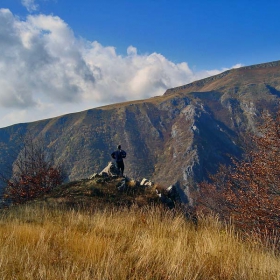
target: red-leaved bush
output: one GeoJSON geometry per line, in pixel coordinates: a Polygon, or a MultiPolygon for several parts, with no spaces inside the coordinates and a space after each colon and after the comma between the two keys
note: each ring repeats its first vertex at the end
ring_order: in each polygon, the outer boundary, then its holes
{"type": "Polygon", "coordinates": [[[280,232],[280,111],[275,118],[268,114],[263,115],[263,123],[259,126],[257,134],[250,136],[252,145],[245,153],[244,159],[240,161],[233,160],[233,165],[229,167],[225,166],[221,166],[218,172],[210,178],[211,182],[204,182],[200,184],[200,196],[198,200],[198,209],[205,212],[210,212],[218,213],[221,218],[228,221],[232,220],[238,229],[255,234],[265,241],[274,239],[280,232]]]}
{"type": "Polygon", "coordinates": [[[13,170],[11,178],[7,182],[7,186],[5,194],[5,198],[16,204],[22,203],[35,198],[49,191],[63,182],[64,178],[63,171],[61,165],[54,164],[53,158],[47,151],[43,144],[43,140],[33,139],[30,133],[23,139],[21,150],[13,165],[13,170]]]}

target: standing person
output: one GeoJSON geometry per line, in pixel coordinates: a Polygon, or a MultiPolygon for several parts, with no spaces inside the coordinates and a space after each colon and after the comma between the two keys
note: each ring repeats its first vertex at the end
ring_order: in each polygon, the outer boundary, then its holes
{"type": "Polygon", "coordinates": [[[126,152],[125,151],[121,149],[121,145],[118,145],[117,149],[119,150],[114,151],[111,155],[116,161],[116,165],[120,175],[123,176],[124,169],[124,165],[123,158],[127,157],[126,156],[126,152]]]}

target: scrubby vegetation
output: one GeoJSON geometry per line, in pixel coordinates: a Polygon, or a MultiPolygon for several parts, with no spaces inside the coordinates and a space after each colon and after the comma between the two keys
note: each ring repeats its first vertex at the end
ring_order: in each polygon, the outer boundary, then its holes
{"type": "Polygon", "coordinates": [[[48,208],[33,204],[17,206],[2,211],[0,217],[0,279],[8,279],[101,279],[232,279],[270,279],[280,279],[280,260],[273,251],[266,250],[253,240],[244,242],[236,235],[231,227],[223,227],[216,218],[200,218],[197,226],[187,221],[182,214],[156,207],[140,208],[136,207],[88,211],[82,210],[71,210],[64,208],[48,208]]]}
{"type": "Polygon", "coordinates": [[[232,220],[238,229],[246,233],[254,236],[270,246],[274,246],[280,249],[280,239],[279,235],[280,231],[280,110],[275,120],[270,114],[263,114],[263,124],[259,126],[259,132],[249,138],[250,142],[243,160],[239,161],[233,160],[233,166],[221,166],[219,172],[211,177],[211,182],[205,182],[200,185],[200,204],[198,207],[204,211],[213,211],[219,215],[222,219],[227,221],[232,220]]]}
{"type": "Polygon", "coordinates": [[[49,154],[42,138],[33,139],[30,131],[23,137],[20,138],[21,142],[18,147],[19,152],[14,161],[12,167],[7,169],[12,171],[5,174],[1,169],[0,176],[0,180],[6,184],[6,187],[4,196],[6,200],[11,201],[15,204],[20,204],[29,201],[49,192],[54,188],[62,184],[64,180],[64,174],[62,165],[54,163],[53,155],[49,154]]]}

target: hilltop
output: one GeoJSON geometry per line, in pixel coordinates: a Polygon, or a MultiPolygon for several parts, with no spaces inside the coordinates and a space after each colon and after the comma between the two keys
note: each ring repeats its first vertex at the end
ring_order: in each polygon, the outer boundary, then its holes
{"type": "MultiPolygon", "coordinates": [[[[46,206],[53,208],[60,208],[81,209],[94,210],[121,208],[139,207],[160,206],[166,209],[175,209],[179,211],[183,210],[189,217],[191,213],[185,207],[182,207],[184,203],[181,199],[177,187],[172,185],[166,188],[145,178],[140,181],[124,176],[119,176],[119,172],[113,163],[109,163],[107,167],[103,169],[100,173],[95,173],[88,178],[75,181],[56,186],[40,193],[29,199],[16,200],[15,205],[25,203],[46,206]]],[[[7,199],[11,198],[8,194],[7,199]]]]}
{"type": "Polygon", "coordinates": [[[226,71],[220,74],[209,77],[186,85],[173,88],[166,91],[164,95],[169,95],[178,92],[182,93],[201,92],[221,91],[224,92],[231,89],[236,88],[247,86],[253,86],[259,84],[265,85],[271,89],[272,93],[279,95],[280,91],[272,86],[279,87],[279,83],[280,73],[276,70],[280,68],[280,60],[272,62],[243,67],[238,68],[226,71]]]}
{"type": "Polygon", "coordinates": [[[137,206],[159,205],[160,201],[154,189],[155,188],[147,188],[138,185],[137,187],[135,183],[126,183],[126,188],[122,190],[118,189],[125,180],[124,178],[100,177],[92,179],[84,179],[67,183],[55,188],[49,193],[30,202],[30,204],[41,204],[48,205],[52,207],[66,207],[80,209],[78,208],[87,209],[97,209],[99,210],[108,208],[131,207],[132,205],[137,206]]]}

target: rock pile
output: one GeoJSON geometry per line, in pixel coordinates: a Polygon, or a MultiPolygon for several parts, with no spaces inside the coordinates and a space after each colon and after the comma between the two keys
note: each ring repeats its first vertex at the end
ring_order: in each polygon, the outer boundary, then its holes
{"type": "MultiPolygon", "coordinates": [[[[145,188],[149,188],[155,191],[155,192],[160,199],[160,201],[170,209],[173,209],[177,203],[181,204],[180,196],[177,190],[175,185],[172,185],[166,188],[161,187],[157,185],[153,182],[148,179],[144,178],[140,181],[134,180],[136,179],[131,179],[126,176],[122,177],[121,181],[117,185],[117,189],[120,191],[125,191],[129,188],[134,187],[145,188]]],[[[99,173],[95,173],[88,178],[93,179],[99,178],[96,180],[105,181],[114,178],[120,178],[119,173],[116,167],[114,162],[109,162],[107,166],[99,173]]]]}

